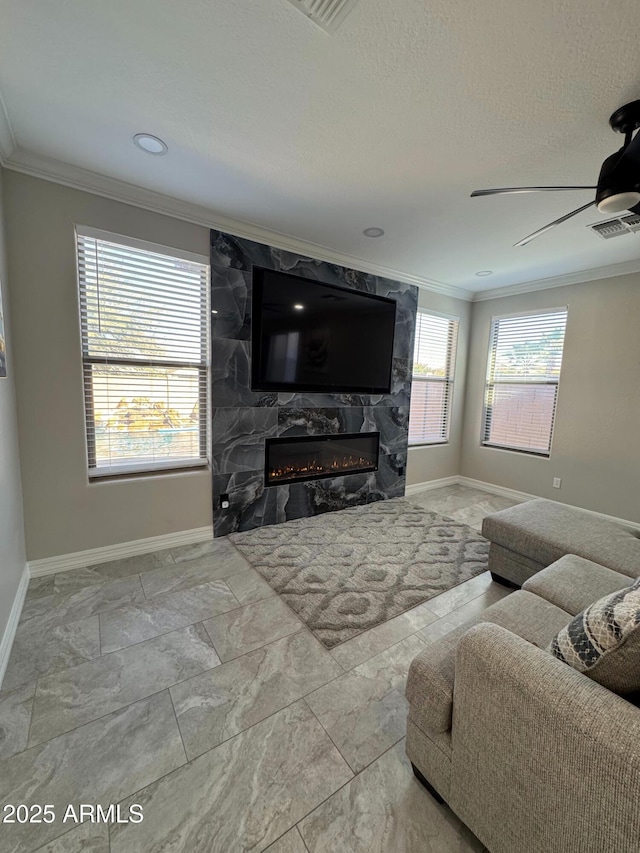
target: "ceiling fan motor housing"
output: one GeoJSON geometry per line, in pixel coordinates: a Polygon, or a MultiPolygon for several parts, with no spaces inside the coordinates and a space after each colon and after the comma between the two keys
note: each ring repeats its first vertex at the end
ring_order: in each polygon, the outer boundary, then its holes
{"type": "Polygon", "coordinates": [[[633,159],[623,156],[625,149],[624,147],[604,160],[601,168],[596,195],[596,204],[600,212],[608,214],[619,213],[625,210],[634,210],[634,206],[640,204],[640,171],[633,159]]]}

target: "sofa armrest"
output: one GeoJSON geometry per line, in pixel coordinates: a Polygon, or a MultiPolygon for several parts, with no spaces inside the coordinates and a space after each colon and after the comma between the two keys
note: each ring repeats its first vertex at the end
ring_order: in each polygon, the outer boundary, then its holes
{"type": "Polygon", "coordinates": [[[452,735],[453,754],[450,805],[493,853],[566,853],[570,850],[591,853],[614,849],[619,853],[637,853],[640,830],[640,709],[500,626],[483,623],[467,631],[457,648],[452,735]]]}

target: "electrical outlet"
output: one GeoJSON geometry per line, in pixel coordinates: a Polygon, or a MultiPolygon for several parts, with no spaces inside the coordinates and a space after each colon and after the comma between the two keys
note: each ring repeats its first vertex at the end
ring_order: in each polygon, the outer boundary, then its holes
{"type": "Polygon", "coordinates": [[[553,488],[561,489],[561,483],[562,482],[561,478],[555,477],[557,478],[553,478],[553,488]]]}
{"type": "Polygon", "coordinates": [[[222,494],[220,497],[220,505],[222,509],[227,509],[230,507],[230,503],[228,494],[222,494]]]}

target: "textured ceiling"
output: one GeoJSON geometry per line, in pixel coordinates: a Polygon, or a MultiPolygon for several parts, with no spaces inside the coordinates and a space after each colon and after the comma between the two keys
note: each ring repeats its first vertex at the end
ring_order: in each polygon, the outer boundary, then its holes
{"type": "Polygon", "coordinates": [[[402,272],[469,289],[493,288],[615,264],[640,261],[640,236],[603,242],[583,226],[604,217],[590,210],[521,249],[511,247],[515,240],[590,199],[588,192],[469,199],[472,188],[503,185],[595,183],[602,160],[622,143],[607,125],[611,111],[640,95],[638,56],[640,4],[634,0],[501,0],[479,3],[459,0],[361,0],[336,34],[329,37],[283,0],[0,0],[0,88],[18,149],[10,158],[18,162],[25,152],[44,155],[402,272]],[[170,155],[156,159],[140,152],[130,140],[138,130],[157,134],[169,144],[170,155]],[[387,235],[375,241],[361,236],[367,226],[382,226],[387,235]],[[480,280],[473,273],[490,268],[495,275],[480,280]]]}

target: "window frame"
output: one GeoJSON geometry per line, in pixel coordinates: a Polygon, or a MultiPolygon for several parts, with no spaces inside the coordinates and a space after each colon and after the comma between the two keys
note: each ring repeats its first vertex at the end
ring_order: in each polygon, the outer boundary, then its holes
{"type": "Polygon", "coordinates": [[[78,316],[80,327],[80,352],[83,381],[83,393],[85,457],[89,482],[143,476],[166,475],[186,470],[208,468],[210,464],[210,430],[209,426],[211,405],[210,394],[210,284],[211,280],[210,259],[204,255],[111,232],[82,225],[75,224],[75,250],[78,305],[78,316]],[[188,361],[112,356],[107,357],[91,355],[82,320],[86,314],[87,302],[86,284],[80,270],[79,237],[100,240],[136,250],[144,251],[202,265],[206,268],[206,276],[200,352],[201,360],[197,362],[188,361]],[[199,457],[188,457],[118,465],[117,468],[97,467],[96,451],[95,412],[93,404],[93,384],[92,369],[95,364],[111,364],[123,366],[185,368],[198,369],[198,401],[206,401],[203,411],[199,411],[199,457]]]}
{"type": "Polygon", "coordinates": [[[537,309],[492,316],[490,322],[487,358],[483,397],[480,439],[480,446],[487,449],[529,456],[540,459],[549,459],[551,455],[554,437],[561,375],[564,358],[564,350],[568,320],[568,305],[551,308],[537,309]],[[495,367],[496,347],[494,346],[500,321],[528,317],[536,318],[565,312],[565,322],[559,372],[556,380],[549,380],[542,382],[525,382],[491,381],[491,377],[495,367]],[[491,408],[488,404],[491,388],[501,384],[519,384],[537,387],[555,386],[555,393],[548,446],[548,451],[544,451],[493,443],[485,439],[488,432],[488,420],[491,408]]]}
{"type": "Polygon", "coordinates": [[[412,374],[412,391],[409,409],[409,423],[411,415],[411,402],[413,398],[413,382],[446,384],[446,388],[444,404],[445,408],[444,431],[445,438],[433,440],[422,439],[414,441],[408,440],[408,448],[443,446],[450,444],[451,419],[457,362],[457,353],[459,340],[460,320],[459,316],[418,307],[416,315],[414,350],[411,356],[412,374]],[[415,345],[418,333],[418,315],[425,315],[449,321],[449,328],[447,340],[447,350],[446,377],[427,376],[415,373],[415,345]]]}

